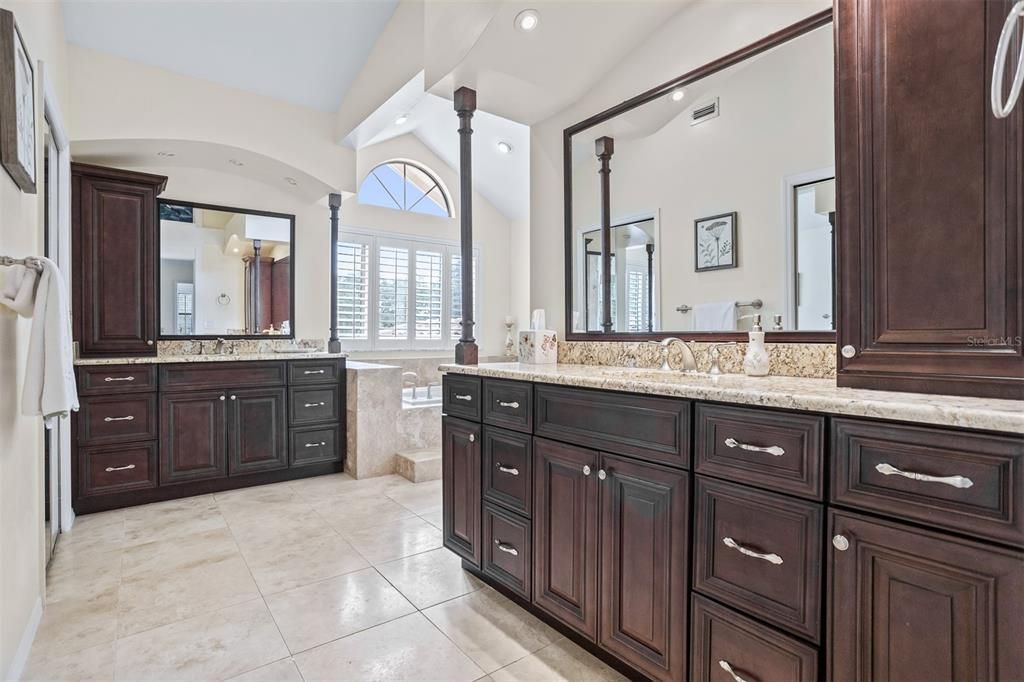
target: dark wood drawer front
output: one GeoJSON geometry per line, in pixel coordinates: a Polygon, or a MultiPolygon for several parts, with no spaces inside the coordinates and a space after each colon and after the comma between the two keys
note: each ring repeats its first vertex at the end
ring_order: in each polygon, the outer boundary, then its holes
{"type": "Polygon", "coordinates": [[[570,389],[538,384],[535,388],[536,413],[535,420],[537,435],[620,454],[627,454],[684,468],[689,467],[689,435],[691,403],[687,401],[577,389],[570,389]]]}
{"type": "Polygon", "coordinates": [[[493,379],[484,379],[482,383],[482,403],[483,419],[485,423],[530,433],[533,427],[532,384],[524,382],[493,379]]]}
{"type": "Polygon", "coordinates": [[[157,487],[157,442],[149,442],[139,444],[108,446],[97,446],[81,448],[78,452],[79,462],[79,488],[78,495],[83,496],[98,495],[157,487]]]}
{"type": "Polygon", "coordinates": [[[300,385],[330,383],[340,383],[345,375],[345,359],[330,359],[328,360],[294,361],[288,363],[288,381],[290,385],[300,385]]]}
{"type": "Polygon", "coordinates": [[[236,362],[224,361],[222,362],[210,362],[161,365],[159,372],[160,390],[165,391],[177,391],[195,389],[215,389],[253,387],[265,387],[286,384],[285,362],[264,362],[242,361],[236,362]]]}
{"type": "Polygon", "coordinates": [[[342,451],[340,447],[339,430],[338,425],[328,427],[310,427],[298,429],[292,429],[290,433],[290,465],[299,466],[323,462],[338,461],[342,460],[342,451]]]}
{"type": "Polygon", "coordinates": [[[694,468],[697,473],[706,474],[800,496],[822,500],[825,417],[755,409],[697,403],[695,410],[695,449],[694,468]]]}
{"type": "Polygon", "coordinates": [[[78,442],[84,445],[147,440],[152,440],[158,438],[157,396],[154,392],[147,394],[137,394],[87,397],[82,400],[78,420],[78,442]]]}
{"type": "Polygon", "coordinates": [[[329,387],[294,389],[290,389],[290,424],[299,425],[318,423],[329,421],[338,421],[340,417],[340,390],[338,386],[329,387]]]}
{"type": "Polygon", "coordinates": [[[513,511],[530,516],[532,508],[532,438],[528,435],[488,426],[483,431],[483,496],[492,502],[500,504],[513,511]]]}
{"type": "Polygon", "coordinates": [[[78,391],[81,396],[85,396],[105,394],[118,394],[157,391],[157,369],[155,365],[100,365],[98,366],[79,366],[78,371],[78,391]]]}
{"type": "Polygon", "coordinates": [[[818,505],[758,491],[742,486],[714,481],[697,476],[694,542],[694,589],[794,633],[819,641],[820,622],[822,508],[818,505]]]}
{"type": "Polygon", "coordinates": [[[832,428],[833,470],[832,498],[833,502],[1017,545],[1024,544],[1024,461],[1024,438],[967,433],[933,428],[897,425],[849,419],[834,419],[832,428]]]}
{"type": "Polygon", "coordinates": [[[694,593],[692,597],[692,617],[691,682],[719,682],[737,679],[729,675],[730,671],[742,680],[801,682],[814,682],[819,679],[817,650],[725,607],[694,593]]]}
{"type": "Polygon", "coordinates": [[[479,378],[475,377],[459,375],[444,375],[443,380],[443,399],[442,410],[444,414],[458,417],[472,421],[480,421],[481,417],[480,397],[481,393],[481,383],[479,378]]]}
{"type": "Polygon", "coordinates": [[[527,600],[531,599],[531,530],[529,521],[486,502],[483,507],[483,546],[482,571],[517,593],[527,600]]]}

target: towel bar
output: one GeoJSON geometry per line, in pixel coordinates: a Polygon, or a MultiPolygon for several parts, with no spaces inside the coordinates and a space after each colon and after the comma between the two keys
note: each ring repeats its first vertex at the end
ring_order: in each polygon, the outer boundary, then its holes
{"type": "Polygon", "coordinates": [[[5,266],[11,266],[19,264],[27,267],[31,267],[41,272],[43,268],[39,260],[33,257],[20,258],[14,258],[7,256],[0,256],[0,265],[5,266]]]}
{"type": "MultiPolygon", "coordinates": [[[[763,301],[760,299],[755,299],[748,302],[735,302],[735,308],[747,307],[751,307],[755,309],[761,309],[763,306],[763,301]]],[[[684,314],[690,312],[693,308],[687,304],[683,304],[676,307],[676,311],[684,314]]]]}

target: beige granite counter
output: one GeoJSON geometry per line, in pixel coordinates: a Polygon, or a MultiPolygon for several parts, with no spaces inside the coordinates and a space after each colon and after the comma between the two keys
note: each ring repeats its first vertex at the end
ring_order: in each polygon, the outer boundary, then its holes
{"type": "Polygon", "coordinates": [[[1024,434],[1024,401],[1005,400],[881,391],[837,387],[834,379],[785,377],[781,376],[751,377],[741,374],[705,375],[686,375],[676,371],[573,364],[533,365],[514,363],[493,363],[474,366],[446,364],[439,368],[443,372],[676,397],[910,422],[1024,434]]]}
{"type": "Polygon", "coordinates": [[[165,355],[137,357],[109,358],[81,358],[74,361],[75,366],[102,365],[120,365],[220,362],[241,361],[251,361],[312,360],[347,357],[347,353],[331,353],[320,351],[304,352],[264,352],[258,353],[165,355]]]}

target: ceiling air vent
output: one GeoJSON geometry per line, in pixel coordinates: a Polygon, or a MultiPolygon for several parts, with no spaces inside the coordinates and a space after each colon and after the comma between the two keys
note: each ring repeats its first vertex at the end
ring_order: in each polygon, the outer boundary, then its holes
{"type": "Polygon", "coordinates": [[[719,116],[719,100],[717,97],[712,100],[695,106],[691,111],[691,118],[690,125],[694,126],[719,116]]]}

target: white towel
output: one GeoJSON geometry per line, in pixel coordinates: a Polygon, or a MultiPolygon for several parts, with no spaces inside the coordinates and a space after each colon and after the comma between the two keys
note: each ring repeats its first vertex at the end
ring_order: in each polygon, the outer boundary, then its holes
{"type": "Polygon", "coordinates": [[[3,286],[0,290],[0,303],[25,318],[30,318],[33,313],[33,304],[38,273],[35,268],[27,268],[21,264],[11,266],[6,270],[3,286]]]}
{"type": "Polygon", "coordinates": [[[27,416],[42,416],[46,428],[52,428],[58,419],[69,415],[70,411],[80,409],[74,372],[69,300],[64,278],[54,262],[45,258],[36,258],[43,266],[35,294],[24,387],[22,398],[22,413],[27,416]]]}
{"type": "Polygon", "coordinates": [[[705,303],[695,304],[693,309],[694,315],[694,331],[736,331],[736,315],[735,300],[727,302],[705,303]]]}

